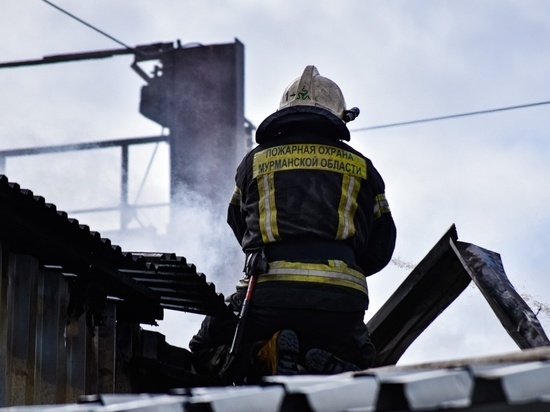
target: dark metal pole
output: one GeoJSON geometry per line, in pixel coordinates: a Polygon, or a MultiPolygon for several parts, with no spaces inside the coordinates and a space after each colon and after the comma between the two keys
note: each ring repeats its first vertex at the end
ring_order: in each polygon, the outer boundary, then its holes
{"type": "Polygon", "coordinates": [[[128,197],[128,168],[129,160],[128,149],[128,145],[121,145],[121,156],[122,154],[121,163],[121,197],[120,214],[121,230],[126,230],[128,224],[130,220],[129,212],[128,197]]]}

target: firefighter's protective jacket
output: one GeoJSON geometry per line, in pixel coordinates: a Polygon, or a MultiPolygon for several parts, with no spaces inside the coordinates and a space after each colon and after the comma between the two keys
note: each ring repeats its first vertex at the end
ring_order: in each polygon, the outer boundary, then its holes
{"type": "Polygon", "coordinates": [[[395,246],[396,230],[385,195],[384,182],[370,160],[348,145],[332,137],[329,128],[325,131],[303,125],[271,138],[248,153],[236,171],[236,185],[228,210],[228,221],[244,251],[248,252],[271,245],[298,245],[302,248],[312,241],[314,245],[319,240],[334,242],[334,246],[344,245],[350,249],[352,258],[348,259],[328,255],[322,259],[282,259],[270,262],[268,273],[259,276],[254,297],[255,305],[309,308],[343,311],[365,310],[368,305],[368,295],[365,277],[380,271],[390,260],[395,246]]]}

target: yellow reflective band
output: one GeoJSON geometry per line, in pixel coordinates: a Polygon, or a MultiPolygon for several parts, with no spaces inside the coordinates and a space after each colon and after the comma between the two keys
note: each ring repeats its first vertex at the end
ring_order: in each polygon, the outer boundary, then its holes
{"type": "Polygon", "coordinates": [[[367,178],[367,167],[365,159],[350,152],[343,149],[332,146],[315,144],[293,144],[272,147],[258,152],[254,155],[253,166],[253,179],[269,173],[292,170],[317,170],[330,171],[365,179],[367,178]]]}
{"type": "Polygon", "coordinates": [[[357,198],[360,188],[361,180],[352,176],[344,175],[342,179],[342,191],[338,211],[338,227],[336,237],[337,240],[347,239],[355,234],[354,217],[357,207],[357,198]]]}
{"type": "Polygon", "coordinates": [[[257,282],[284,281],[314,283],[328,284],[346,287],[368,294],[366,279],[364,275],[360,272],[350,268],[343,261],[329,261],[329,264],[318,264],[281,261],[269,262],[269,269],[267,273],[259,275],[257,282]]]}
{"type": "Polygon", "coordinates": [[[380,218],[383,213],[388,213],[392,212],[390,210],[389,203],[386,198],[385,194],[380,194],[375,197],[374,214],[374,218],[376,219],[380,218]]]}
{"type": "Polygon", "coordinates": [[[277,211],[275,202],[274,181],[273,173],[268,175],[265,175],[257,181],[259,194],[259,225],[263,243],[268,243],[280,240],[277,223],[277,211]]]}
{"type": "Polygon", "coordinates": [[[240,208],[242,201],[242,193],[239,187],[236,186],[232,195],[232,197],[230,203],[231,204],[235,206],[239,206],[240,208]]]}

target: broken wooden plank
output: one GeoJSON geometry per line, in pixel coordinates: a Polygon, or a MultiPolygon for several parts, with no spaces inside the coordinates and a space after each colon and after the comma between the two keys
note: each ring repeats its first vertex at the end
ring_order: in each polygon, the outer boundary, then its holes
{"type": "Polygon", "coordinates": [[[457,257],[456,252],[450,247],[450,242],[459,238],[454,224],[447,232],[417,266],[373,317],[369,321],[367,325],[370,331],[371,339],[377,350],[375,366],[382,366],[395,364],[410,345],[462,292],[472,280],[457,257]]]}
{"type": "Polygon", "coordinates": [[[474,282],[477,286],[508,333],[521,349],[535,348],[550,345],[550,342],[535,314],[515,289],[506,274],[499,254],[472,244],[461,242],[452,242],[451,246],[474,282]]]}

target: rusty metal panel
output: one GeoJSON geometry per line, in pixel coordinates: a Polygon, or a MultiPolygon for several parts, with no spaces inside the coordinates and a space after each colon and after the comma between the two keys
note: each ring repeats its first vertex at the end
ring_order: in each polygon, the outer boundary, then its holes
{"type": "Polygon", "coordinates": [[[56,277],[59,285],[59,302],[58,323],[56,327],[58,336],[56,344],[57,348],[57,361],[56,365],[57,377],[57,385],[56,398],[58,402],[65,402],[69,401],[66,391],[67,371],[67,352],[65,339],[66,331],[69,296],[69,286],[64,276],[62,277],[56,277]]]}
{"type": "Polygon", "coordinates": [[[48,404],[61,403],[71,399],[67,399],[65,389],[66,376],[65,333],[65,325],[67,321],[67,302],[69,298],[68,286],[65,277],[58,271],[42,268],[39,273],[37,284],[38,288],[37,295],[36,316],[37,320],[36,341],[35,386],[34,404],[48,404]]]}
{"type": "Polygon", "coordinates": [[[85,362],[81,367],[85,382],[84,392],[85,394],[98,393],[99,365],[98,349],[99,345],[98,330],[97,326],[91,325],[87,318],[88,313],[84,316],[81,316],[80,320],[84,320],[85,330],[84,334],[85,346],[84,348],[83,346],[85,362]]]}
{"type": "Polygon", "coordinates": [[[76,400],[80,396],[86,394],[87,351],[90,341],[85,316],[82,316],[78,319],[71,319],[66,327],[66,337],[65,342],[67,354],[67,361],[66,365],[67,369],[66,396],[68,400],[76,400]]]}
{"type": "Polygon", "coordinates": [[[117,321],[116,326],[116,356],[115,393],[133,393],[132,386],[131,372],[129,364],[134,353],[137,349],[139,345],[140,328],[138,324],[117,321]]]}
{"type": "Polygon", "coordinates": [[[34,381],[36,345],[36,289],[38,269],[38,261],[29,255],[11,254],[8,271],[10,284],[8,300],[9,311],[8,320],[9,324],[8,328],[8,356],[11,356],[11,366],[6,376],[10,381],[9,400],[10,404],[30,404],[34,402],[34,381]]]}
{"type": "Polygon", "coordinates": [[[88,394],[98,393],[99,367],[99,347],[98,326],[92,326],[90,319],[86,318],[87,334],[87,339],[85,351],[85,356],[86,362],[83,366],[85,379],[85,393],[88,394]]]}
{"type": "Polygon", "coordinates": [[[104,312],[104,323],[98,327],[98,384],[97,393],[115,393],[116,351],[116,304],[113,302],[107,302],[104,312]]]}
{"type": "MultiPolygon", "coordinates": [[[[8,290],[9,286],[8,269],[8,261],[9,255],[6,243],[0,239],[0,377],[7,377],[7,372],[10,367],[10,358],[8,355],[8,290]]],[[[5,378],[0,380],[0,406],[7,404],[7,400],[9,384],[8,380],[5,378]]]]}

